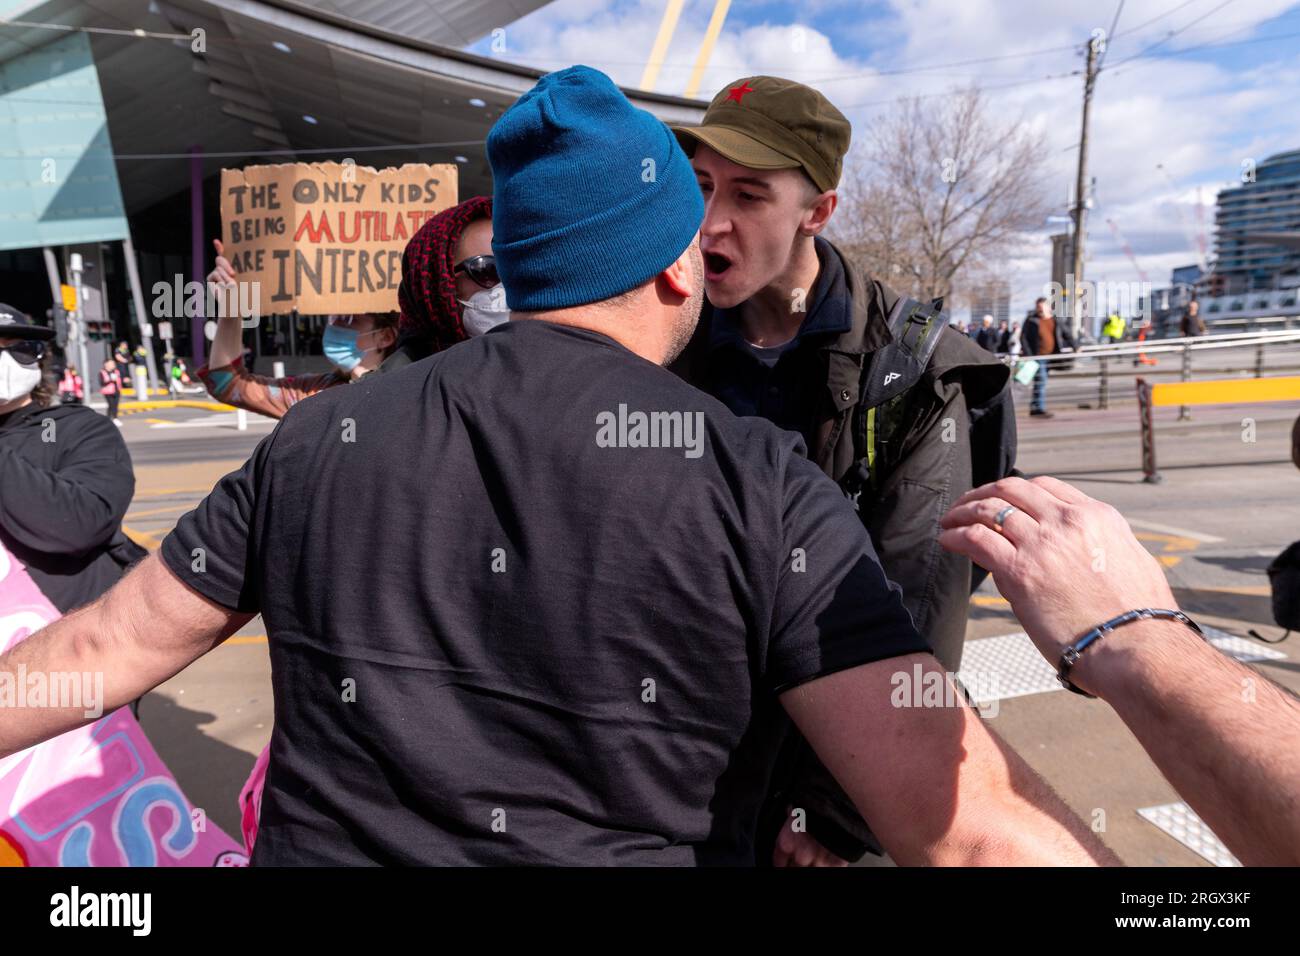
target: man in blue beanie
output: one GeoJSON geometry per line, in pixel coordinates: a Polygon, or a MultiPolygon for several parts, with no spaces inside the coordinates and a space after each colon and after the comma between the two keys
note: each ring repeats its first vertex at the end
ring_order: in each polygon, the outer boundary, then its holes
{"type": "MultiPolygon", "coordinates": [[[[740,419],[663,368],[689,337],[701,306],[700,197],[676,138],[599,73],[580,66],[544,77],[502,117],[487,140],[495,178],[495,251],[513,320],[431,358],[296,405],[242,469],[228,476],[144,564],[104,599],[50,626],[0,660],[0,673],[32,662],[105,672],[105,699],[116,707],[176,673],[260,611],[272,653],[276,719],[254,864],[753,864],[757,813],[789,712],[900,863],[1091,863],[1112,857],[1019,757],[1000,748],[928,654],[848,502],[805,456],[801,440],[763,421],[740,419]],[[898,676],[947,687],[951,707],[895,702],[898,676]]],[[[83,722],[80,712],[46,708],[8,713],[0,725],[0,757],[83,722]]]]}

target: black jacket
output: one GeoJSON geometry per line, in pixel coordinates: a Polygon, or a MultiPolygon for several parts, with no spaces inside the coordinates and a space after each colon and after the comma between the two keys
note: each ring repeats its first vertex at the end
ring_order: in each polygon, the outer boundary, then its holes
{"type": "MultiPolygon", "coordinates": [[[[892,449],[873,494],[860,500],[860,512],[887,575],[903,589],[905,603],[917,627],[947,670],[959,669],[970,595],[971,563],[938,547],[939,518],[965,490],[1010,474],[1016,455],[1016,427],[1011,400],[1009,368],[968,338],[945,329],[923,375],[907,394],[903,426],[890,442],[892,449]]],[[[807,387],[820,391],[822,410],[809,445],[809,458],[839,484],[860,462],[853,432],[861,378],[874,352],[891,341],[887,318],[899,296],[881,282],[869,278],[841,254],[845,283],[853,304],[853,328],[819,347],[820,361],[807,387]]],[[[691,342],[669,368],[698,388],[717,396],[717,364],[708,360],[712,308],[706,303],[691,342]]]]}
{"type": "Polygon", "coordinates": [[[39,406],[33,403],[14,412],[0,426],[0,542],[23,563],[42,592],[63,613],[98,598],[120,578],[124,567],[144,556],[145,551],[121,534],[121,520],[134,494],[134,476],[128,450],[118,429],[106,418],[84,405],[39,406]]]}
{"type": "MultiPolygon", "coordinates": [[[[1010,369],[970,339],[944,329],[926,370],[906,394],[902,421],[875,489],[859,499],[860,514],[888,577],[903,589],[904,602],[917,628],[946,670],[959,670],[973,580],[971,562],[938,546],[939,520],[958,497],[971,488],[1010,474],[1016,457],[1016,427],[1009,385],[1010,369]]],[[[892,341],[887,318],[899,296],[882,283],[869,278],[841,254],[844,278],[853,308],[853,328],[821,345],[816,377],[807,384],[821,393],[821,412],[809,450],[810,459],[839,484],[860,463],[853,435],[861,380],[874,352],[892,341]]],[[[769,806],[783,817],[786,804],[807,810],[809,830],[822,844],[843,857],[856,860],[875,840],[847,797],[796,734],[779,759],[769,806]]],[[[706,304],[693,339],[670,368],[699,388],[717,395],[716,365],[707,360],[712,309],[706,304]]],[[[770,846],[770,833],[759,835],[759,847],[770,846]]]]}

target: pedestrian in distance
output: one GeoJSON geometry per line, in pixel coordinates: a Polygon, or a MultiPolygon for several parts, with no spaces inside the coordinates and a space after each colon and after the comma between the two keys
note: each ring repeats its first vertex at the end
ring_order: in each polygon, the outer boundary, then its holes
{"type": "Polygon", "coordinates": [[[107,405],[107,416],[117,427],[121,428],[121,422],[117,418],[123,383],[123,379],[117,363],[113,356],[108,356],[104,361],[99,372],[99,390],[107,405]]]}

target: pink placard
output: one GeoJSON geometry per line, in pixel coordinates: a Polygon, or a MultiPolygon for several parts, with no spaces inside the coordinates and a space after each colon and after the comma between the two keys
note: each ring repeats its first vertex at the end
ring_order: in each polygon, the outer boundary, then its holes
{"type": "MultiPolygon", "coordinates": [[[[0,866],[244,866],[249,861],[237,844],[191,805],[128,709],[124,707],[82,727],[0,761],[0,866]]],[[[0,544],[0,654],[60,616],[29,576],[23,565],[0,544]]]]}

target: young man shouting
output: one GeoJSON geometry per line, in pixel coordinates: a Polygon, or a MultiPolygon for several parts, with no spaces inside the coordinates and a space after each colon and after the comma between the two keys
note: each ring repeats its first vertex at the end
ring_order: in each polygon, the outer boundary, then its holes
{"type": "MultiPolygon", "coordinates": [[[[759,416],[804,437],[811,459],[853,498],[888,576],[899,585],[916,626],[945,668],[955,673],[959,666],[972,581],[970,561],[939,549],[939,518],[963,492],[1009,473],[1015,457],[1015,432],[1006,367],[963,336],[948,334],[934,304],[911,301],[863,272],[822,235],[836,209],[838,184],[851,133],[849,121],[818,91],[789,80],[758,75],[731,83],[715,96],[700,126],[674,128],[694,167],[707,208],[700,235],[708,300],[694,338],[672,369],[743,416],[759,416]]],[[[810,834],[841,857],[856,858],[875,845],[870,833],[839,790],[797,738],[787,744],[770,811],[772,835],[793,806],[807,810],[810,834]]],[[[825,856],[813,841],[800,840],[783,827],[776,862],[825,856]]]]}

